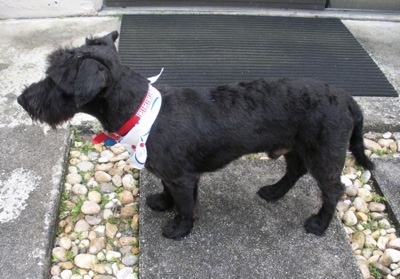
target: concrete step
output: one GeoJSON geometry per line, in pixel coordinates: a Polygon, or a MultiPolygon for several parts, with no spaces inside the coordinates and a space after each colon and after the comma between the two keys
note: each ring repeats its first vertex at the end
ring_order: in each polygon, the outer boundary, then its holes
{"type": "Polygon", "coordinates": [[[320,193],[315,181],[309,176],[303,177],[283,199],[273,203],[267,202],[255,195],[259,187],[275,183],[284,174],[284,161],[243,161],[239,160],[232,163],[222,170],[204,175],[199,185],[199,195],[201,216],[190,235],[181,241],[168,240],[161,235],[161,226],[171,218],[173,212],[164,213],[154,212],[144,205],[146,195],[161,191],[161,183],[145,170],[141,176],[140,239],[141,251],[140,276],[145,279],[170,278],[224,278],[362,278],[361,274],[339,219],[335,217],[325,236],[319,237],[305,232],[303,224],[307,218],[318,211],[321,204],[320,193]]]}

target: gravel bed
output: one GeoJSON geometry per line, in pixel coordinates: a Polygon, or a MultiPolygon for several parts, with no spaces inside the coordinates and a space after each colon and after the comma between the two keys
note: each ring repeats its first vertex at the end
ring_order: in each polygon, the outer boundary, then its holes
{"type": "MultiPolygon", "coordinates": [[[[139,244],[138,225],[139,173],[127,162],[128,154],[121,145],[106,148],[102,145],[93,145],[81,138],[79,130],[74,129],[75,136],[69,155],[67,172],[61,198],[58,223],[52,256],[52,266],[50,272],[52,279],[134,279],[139,277],[139,244]]],[[[353,164],[354,160],[349,156],[343,169],[342,181],[346,187],[346,191],[337,207],[337,213],[342,222],[355,256],[365,278],[400,278],[400,238],[387,213],[386,198],[378,195],[374,188],[370,173],[353,164]]],[[[365,142],[368,149],[366,153],[371,157],[393,156],[400,157],[400,133],[366,133],[365,142]]],[[[261,153],[243,157],[245,159],[269,159],[265,154],[261,153]]]]}

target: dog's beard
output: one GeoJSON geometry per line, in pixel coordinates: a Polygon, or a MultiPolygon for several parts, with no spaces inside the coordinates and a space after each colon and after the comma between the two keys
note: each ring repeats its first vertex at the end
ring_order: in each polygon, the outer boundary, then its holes
{"type": "Polygon", "coordinates": [[[29,115],[34,122],[46,123],[54,129],[58,126],[64,123],[73,117],[78,112],[77,109],[70,109],[74,108],[74,104],[70,106],[65,105],[74,101],[59,89],[50,78],[47,78],[26,88],[17,100],[19,103],[29,115]],[[46,91],[46,95],[42,93],[46,91]]]}

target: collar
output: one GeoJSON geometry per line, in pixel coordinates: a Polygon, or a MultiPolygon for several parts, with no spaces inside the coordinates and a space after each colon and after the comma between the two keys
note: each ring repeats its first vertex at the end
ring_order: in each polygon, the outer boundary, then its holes
{"type": "Polygon", "coordinates": [[[92,138],[92,144],[98,144],[103,142],[107,146],[111,146],[122,139],[123,135],[124,136],[136,125],[146,112],[151,104],[152,98],[152,94],[154,87],[150,86],[159,79],[162,73],[164,68],[162,68],[160,72],[157,76],[150,77],[148,78],[149,82],[149,89],[136,112],[128,121],[124,123],[122,127],[115,133],[107,133],[103,132],[98,134],[92,138]]]}

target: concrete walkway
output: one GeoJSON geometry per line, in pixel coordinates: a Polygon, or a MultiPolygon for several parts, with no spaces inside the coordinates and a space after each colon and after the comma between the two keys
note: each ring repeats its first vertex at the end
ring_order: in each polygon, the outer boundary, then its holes
{"type": "MultiPolygon", "coordinates": [[[[290,196],[272,207],[256,199],[254,187],[265,184],[274,179],[281,166],[277,163],[256,163],[248,168],[241,162],[237,162],[224,171],[205,176],[202,181],[203,219],[198,222],[193,236],[182,242],[173,242],[161,238],[160,227],[165,217],[145,210],[142,214],[142,237],[142,256],[141,269],[143,278],[196,278],[188,274],[196,274],[206,278],[358,278],[360,274],[351,255],[351,250],[337,221],[330,227],[325,238],[315,238],[303,233],[302,224],[315,207],[318,201],[307,196],[317,197],[316,188],[312,181],[305,179],[290,196]],[[233,191],[226,201],[217,200],[225,191],[233,191]],[[238,185],[227,189],[229,180],[238,185]],[[180,255],[175,251],[186,251],[180,255]]],[[[69,140],[69,130],[65,127],[52,132],[46,125],[32,125],[30,118],[17,104],[16,99],[25,86],[42,78],[46,67],[45,56],[56,47],[83,44],[85,36],[102,34],[119,29],[120,17],[91,17],[26,20],[0,20],[0,151],[2,155],[0,165],[0,278],[47,278],[48,274],[53,231],[56,219],[61,182],[69,140]]],[[[344,23],[370,54],[396,89],[400,93],[400,19],[392,14],[390,22],[378,21],[364,21],[358,15],[356,20],[350,20],[347,13],[344,23]]],[[[358,97],[358,101],[364,109],[367,131],[400,131],[400,98],[366,98],[358,97]]],[[[377,164],[376,178],[381,187],[386,188],[389,201],[398,199],[397,193],[399,165],[396,161],[388,160],[377,164]]],[[[153,191],[152,177],[143,172],[143,191],[153,191]]],[[[91,119],[79,115],[73,120],[77,123],[91,119]]],[[[292,16],[291,11],[281,11],[279,15],[292,16]]],[[[394,203],[394,212],[400,215],[394,203]]]]}

